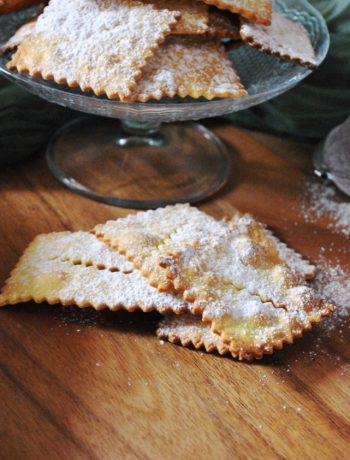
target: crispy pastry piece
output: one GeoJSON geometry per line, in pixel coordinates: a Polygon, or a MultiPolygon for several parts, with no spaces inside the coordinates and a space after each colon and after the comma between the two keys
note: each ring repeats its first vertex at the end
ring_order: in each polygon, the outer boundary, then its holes
{"type": "Polygon", "coordinates": [[[157,336],[168,340],[173,343],[180,343],[184,346],[193,346],[197,349],[204,348],[208,353],[217,351],[220,355],[231,354],[233,358],[237,358],[242,361],[251,361],[255,359],[260,359],[266,354],[272,354],[275,349],[282,349],[284,343],[293,343],[294,338],[302,336],[300,331],[291,329],[293,322],[289,314],[284,309],[275,309],[271,303],[264,304],[257,298],[250,297],[241,307],[248,307],[239,309],[234,320],[228,315],[213,321],[212,325],[203,322],[200,316],[193,315],[186,313],[179,315],[168,314],[159,324],[157,331],[157,336]],[[219,331],[219,334],[213,331],[219,331]]]}
{"type": "Polygon", "coordinates": [[[48,79],[53,79],[58,83],[66,83],[70,86],[78,86],[84,91],[92,90],[96,95],[106,94],[110,99],[119,97],[122,101],[131,94],[131,90],[136,86],[136,80],[140,78],[142,70],[176,22],[179,15],[173,11],[154,9],[151,5],[129,0],[52,0],[39,18],[32,34],[24,40],[8,64],[9,69],[48,79]]]}
{"type": "Polygon", "coordinates": [[[171,97],[178,96],[183,97],[190,96],[194,98],[204,97],[209,100],[216,98],[236,98],[245,97],[247,93],[234,69],[230,60],[226,54],[224,46],[217,41],[209,38],[178,36],[168,38],[166,42],[158,51],[143,73],[143,77],[132,94],[131,101],[145,102],[151,99],[159,100],[165,96],[171,97]]]}
{"type": "Polygon", "coordinates": [[[143,274],[149,277],[152,284],[164,290],[174,287],[176,291],[183,292],[185,301],[193,302],[192,312],[203,314],[203,320],[211,324],[212,330],[220,335],[223,341],[230,344],[230,353],[243,359],[258,358],[276,348],[281,348],[284,343],[291,343],[294,337],[300,337],[303,330],[310,329],[311,324],[330,314],[334,308],[317,298],[310,286],[305,282],[305,278],[312,275],[314,268],[291,250],[287,250],[271,233],[248,216],[238,214],[229,222],[217,221],[204,213],[183,204],[134,215],[96,227],[95,233],[121,251],[141,269],[143,274]],[[166,277],[156,265],[158,260],[166,271],[166,277]]]}
{"type": "Polygon", "coordinates": [[[296,293],[296,302],[288,308],[277,308],[270,302],[262,302],[259,296],[253,296],[246,290],[239,291],[234,294],[228,290],[221,292],[219,303],[211,302],[203,314],[203,321],[211,325],[211,330],[219,335],[224,342],[229,344],[231,353],[245,360],[251,360],[253,357],[259,359],[265,354],[272,354],[274,349],[282,349],[285,343],[293,343],[294,339],[302,336],[303,331],[311,329],[313,323],[321,321],[323,317],[330,316],[335,307],[326,304],[316,297],[315,293],[310,289],[296,293]]]}
{"type": "Polygon", "coordinates": [[[172,11],[180,12],[181,16],[177,23],[173,29],[172,33],[177,34],[189,34],[194,35],[199,34],[203,34],[207,31],[209,18],[208,13],[208,7],[207,5],[196,0],[143,0],[144,3],[150,3],[157,9],[162,10],[166,9],[172,11]]]}
{"type": "Polygon", "coordinates": [[[4,45],[0,46],[0,53],[4,53],[12,50],[18,47],[23,41],[23,40],[31,34],[35,26],[37,19],[38,18],[33,18],[33,19],[21,26],[16,32],[4,45]]]}
{"type": "MultiPolygon", "coordinates": [[[[167,269],[167,277],[172,280],[175,290],[184,293],[184,298],[189,301],[197,300],[197,306],[195,310],[202,311],[214,302],[224,305],[228,302],[230,297],[235,298],[237,293],[242,290],[247,290],[250,294],[259,296],[263,302],[271,301],[275,306],[291,310],[300,308],[323,311],[323,303],[316,298],[311,288],[305,282],[302,276],[293,270],[281,259],[277,248],[272,241],[266,238],[257,238],[244,228],[230,228],[198,238],[187,244],[181,249],[160,257],[160,264],[167,269]]],[[[188,236],[192,239],[194,235],[188,236]]]]}
{"type": "Polygon", "coordinates": [[[272,0],[203,0],[206,4],[215,6],[217,8],[230,11],[232,13],[238,14],[245,18],[254,22],[260,23],[266,25],[270,25],[272,17],[272,0]]]}
{"type": "Polygon", "coordinates": [[[240,231],[250,237],[264,244],[265,240],[274,246],[278,253],[279,258],[292,270],[296,273],[299,279],[312,279],[316,274],[316,266],[306,259],[299,253],[288,246],[277,238],[265,225],[258,221],[251,215],[247,213],[242,213],[237,210],[235,210],[231,220],[228,220],[228,224],[229,228],[236,229],[240,228],[240,231]]]}
{"type": "Polygon", "coordinates": [[[159,256],[182,245],[186,236],[181,230],[190,224],[198,232],[206,233],[209,225],[216,223],[215,219],[193,207],[185,204],[160,208],[154,211],[141,212],[122,218],[97,225],[92,231],[96,236],[127,257],[137,269],[140,269],[143,275],[148,277],[152,286],[156,286],[161,292],[171,289],[172,282],[166,276],[166,271],[159,266],[159,256]]]}
{"type": "Polygon", "coordinates": [[[6,14],[23,9],[30,6],[38,4],[42,2],[42,0],[0,0],[0,14],[6,14]]]}
{"type": "MultiPolygon", "coordinates": [[[[271,272],[276,276],[279,271],[287,277],[302,282],[307,278],[312,277],[315,271],[315,267],[271,234],[264,226],[260,224],[249,215],[240,213],[236,211],[231,221],[218,221],[209,215],[187,205],[175,205],[153,211],[142,212],[120,219],[96,226],[93,231],[100,238],[127,256],[142,273],[149,278],[152,285],[157,286],[162,290],[168,289],[173,281],[169,280],[158,266],[160,257],[164,258],[168,253],[173,253],[181,249],[190,242],[196,243],[204,238],[210,240],[212,234],[217,238],[223,238],[229,234],[240,252],[237,252],[237,263],[244,270],[255,270],[254,265],[250,266],[249,251],[252,259],[257,254],[269,270],[265,269],[273,279],[271,272]]],[[[260,284],[257,280],[250,283],[260,284]]],[[[276,278],[273,284],[279,284],[276,278]]],[[[260,270],[261,277],[265,273],[260,270]]],[[[262,290],[269,287],[261,287],[262,290]]],[[[249,281],[244,282],[248,285],[249,281]]]]}
{"type": "Polygon", "coordinates": [[[319,66],[316,61],[315,53],[308,33],[305,28],[286,17],[274,11],[271,26],[267,27],[262,25],[246,22],[242,24],[240,33],[243,41],[249,45],[262,51],[262,52],[276,56],[283,60],[296,63],[307,67],[311,69],[315,69],[319,66]]]}
{"type": "Polygon", "coordinates": [[[168,314],[160,321],[157,331],[157,336],[162,339],[166,339],[170,342],[175,343],[181,343],[181,345],[186,347],[193,346],[197,349],[204,348],[209,353],[217,351],[220,355],[224,355],[230,352],[229,346],[223,342],[219,336],[211,331],[210,325],[203,323],[200,316],[193,315],[184,313],[185,314],[177,315],[168,314]]]}
{"type": "Polygon", "coordinates": [[[57,259],[70,262],[75,265],[94,266],[99,269],[106,269],[115,272],[122,272],[126,274],[133,272],[135,267],[123,256],[116,251],[112,250],[109,246],[98,239],[92,234],[84,231],[72,232],[67,231],[65,232],[55,232],[48,234],[42,235],[38,237],[42,245],[43,257],[49,260],[53,260],[57,259]]]}
{"type": "Polygon", "coordinates": [[[212,331],[218,334],[224,342],[230,344],[230,350],[242,359],[258,358],[267,353],[272,353],[274,348],[281,349],[284,343],[291,343],[294,337],[301,337],[303,330],[309,330],[312,324],[331,314],[335,307],[325,303],[297,272],[292,271],[280,258],[276,247],[266,239],[261,239],[238,228],[226,230],[219,235],[212,235],[194,241],[181,250],[171,255],[160,258],[162,266],[167,269],[167,275],[172,281],[176,291],[183,293],[185,299],[194,303],[193,310],[197,313],[203,311],[203,321],[211,324],[212,331]]]}
{"type": "MultiPolygon", "coordinates": [[[[229,353],[235,358],[245,361],[262,358],[264,354],[271,354],[274,349],[281,349],[284,343],[292,343],[294,338],[301,337],[303,329],[310,329],[312,323],[307,321],[303,308],[292,311],[287,311],[282,308],[275,308],[271,302],[261,302],[260,298],[252,295],[245,290],[236,292],[235,298],[229,297],[227,304],[232,306],[223,308],[213,304],[205,311],[203,316],[206,323],[201,322],[200,317],[189,314],[183,314],[176,318],[170,314],[160,324],[157,333],[160,337],[166,338],[172,342],[180,342],[184,346],[194,345],[196,349],[204,346],[207,352],[217,351],[221,354],[229,353]]],[[[315,267],[296,252],[280,241],[265,227],[248,214],[242,214],[237,211],[227,225],[243,227],[259,240],[263,237],[271,239],[279,251],[279,255],[300,278],[309,278],[315,275],[315,267]]],[[[319,312],[308,312],[316,320],[320,320],[319,312]]],[[[334,307],[329,307],[328,315],[334,307]]]]}
{"type": "Polygon", "coordinates": [[[209,16],[208,29],[206,34],[211,37],[225,39],[231,39],[240,40],[240,25],[239,20],[237,15],[230,14],[226,14],[218,9],[214,9],[209,11],[209,16]]]}
{"type": "Polygon", "coordinates": [[[6,283],[0,295],[0,305],[12,305],[33,300],[37,303],[46,301],[51,304],[60,303],[64,305],[76,305],[82,308],[91,306],[97,310],[108,308],[113,311],[121,309],[132,311],[139,309],[145,312],[155,310],[161,313],[170,312],[181,313],[188,310],[188,306],[181,298],[170,293],[160,293],[149,285],[146,279],[142,277],[138,271],[132,269],[131,265],[123,257],[96,239],[93,235],[83,232],[72,233],[66,232],[38,236],[25,251],[6,283]]]}

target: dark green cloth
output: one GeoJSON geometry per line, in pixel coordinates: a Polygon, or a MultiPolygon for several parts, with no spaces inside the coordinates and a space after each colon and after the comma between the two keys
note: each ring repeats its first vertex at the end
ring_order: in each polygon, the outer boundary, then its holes
{"type": "MultiPolygon", "coordinates": [[[[327,20],[331,35],[331,45],[329,55],[319,69],[303,82],[289,92],[271,101],[250,109],[225,117],[237,124],[251,128],[313,139],[322,139],[336,125],[342,122],[350,113],[350,0],[310,0],[321,12],[327,20]]],[[[54,131],[60,126],[78,115],[70,110],[51,104],[0,78],[0,163],[9,163],[17,161],[43,149],[54,131]]]]}
{"type": "Polygon", "coordinates": [[[23,89],[13,84],[4,79],[0,79],[0,164],[7,164],[12,163],[29,156],[43,149],[54,131],[65,122],[71,120],[76,114],[76,113],[45,101],[29,93],[23,89]]]}
{"type": "Polygon", "coordinates": [[[326,20],[330,31],[331,43],[329,53],[324,62],[317,71],[290,91],[270,101],[248,110],[229,115],[228,119],[242,126],[271,132],[287,134],[292,136],[317,140],[324,138],[333,127],[343,122],[350,114],[350,0],[308,0],[322,13],[326,20]]]}

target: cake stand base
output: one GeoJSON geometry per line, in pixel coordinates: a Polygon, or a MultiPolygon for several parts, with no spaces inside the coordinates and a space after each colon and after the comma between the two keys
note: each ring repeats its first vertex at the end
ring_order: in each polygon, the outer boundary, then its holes
{"type": "Polygon", "coordinates": [[[48,166],[56,178],[71,190],[92,199],[112,205],[142,209],[150,209],[170,204],[185,202],[195,203],[212,195],[224,185],[230,173],[230,159],[226,148],[219,139],[202,125],[194,123],[177,123],[161,125],[127,121],[120,122],[114,119],[84,117],[67,124],[56,133],[48,146],[47,155],[48,166]]]}

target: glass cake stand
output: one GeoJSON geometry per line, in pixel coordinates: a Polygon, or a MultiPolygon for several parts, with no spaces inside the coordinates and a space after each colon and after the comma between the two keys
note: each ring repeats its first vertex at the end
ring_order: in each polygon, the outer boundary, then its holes
{"type": "MultiPolygon", "coordinates": [[[[309,69],[281,61],[274,57],[265,55],[247,45],[228,53],[249,95],[241,99],[217,99],[212,101],[176,98],[172,100],[164,99],[160,102],[136,103],[125,103],[85,93],[73,88],[6,70],[6,64],[10,57],[8,53],[0,57],[0,73],[25,89],[49,101],[78,111],[100,116],[80,118],[67,124],[56,133],[46,149],[49,168],[56,178],[73,191],[93,199],[113,205],[143,209],[153,208],[178,202],[196,202],[210,196],[223,186],[231,172],[230,155],[225,146],[214,134],[193,120],[223,115],[252,107],[287,91],[311,73],[309,69]],[[192,123],[181,123],[190,119],[192,123]]],[[[327,27],[321,15],[305,0],[275,0],[274,8],[305,26],[310,35],[316,52],[318,64],[322,62],[328,52],[329,38],[327,27]]],[[[4,43],[23,22],[35,14],[35,9],[31,8],[18,13],[0,17],[0,43],[4,43]]]]}

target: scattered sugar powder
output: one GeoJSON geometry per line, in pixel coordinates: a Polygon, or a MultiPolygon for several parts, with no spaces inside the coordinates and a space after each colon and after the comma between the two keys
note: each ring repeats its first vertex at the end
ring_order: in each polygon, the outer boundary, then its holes
{"type": "Polygon", "coordinates": [[[315,328],[313,340],[302,350],[294,360],[294,364],[300,361],[307,362],[312,362],[319,359],[321,356],[325,359],[329,360],[339,376],[343,377],[347,377],[350,367],[339,352],[349,339],[350,327],[350,272],[345,270],[340,264],[332,265],[324,258],[318,265],[318,273],[312,283],[320,296],[326,299],[337,307],[331,317],[324,320],[315,328]],[[338,347],[334,347],[334,342],[338,342],[338,347]]]}
{"type": "Polygon", "coordinates": [[[341,266],[332,266],[325,262],[321,263],[319,272],[316,277],[314,282],[317,290],[321,296],[333,303],[338,307],[333,317],[345,317],[349,315],[350,309],[350,274],[344,270],[341,266]]]}
{"type": "Polygon", "coordinates": [[[346,236],[350,236],[350,201],[342,201],[339,196],[334,187],[318,182],[310,182],[307,185],[302,205],[302,209],[303,215],[306,221],[312,223],[324,217],[328,217],[330,220],[326,227],[338,233],[342,233],[346,236]]]}

